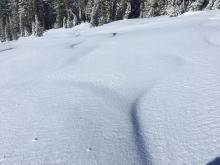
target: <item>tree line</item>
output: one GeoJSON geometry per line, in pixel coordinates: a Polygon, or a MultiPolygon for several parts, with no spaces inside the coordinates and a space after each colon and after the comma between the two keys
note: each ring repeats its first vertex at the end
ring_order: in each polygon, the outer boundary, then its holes
{"type": "Polygon", "coordinates": [[[219,7],[219,4],[215,5],[216,1],[219,2],[219,0],[150,0],[0,0],[0,41],[15,40],[23,36],[27,36],[31,35],[42,36],[44,31],[54,28],[62,28],[60,27],[70,28],[82,22],[90,22],[92,26],[97,26],[114,21],[128,18],[126,19],[141,17],[149,17],[168,14],[166,15],[174,16],[190,10],[201,10],[208,7],[211,9],[215,6],[219,7]]]}

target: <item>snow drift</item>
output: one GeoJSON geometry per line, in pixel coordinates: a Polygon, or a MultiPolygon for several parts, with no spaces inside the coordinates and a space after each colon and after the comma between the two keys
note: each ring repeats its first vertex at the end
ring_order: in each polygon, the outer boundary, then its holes
{"type": "Polygon", "coordinates": [[[193,14],[188,14],[175,18],[161,17],[149,19],[139,19],[119,21],[97,28],[92,28],[86,23],[71,29],[50,30],[41,38],[30,37],[11,42],[0,43],[0,164],[8,165],[63,164],[86,165],[90,164],[111,165],[149,165],[168,165],[172,164],[179,165],[185,164],[200,165],[209,163],[220,155],[220,55],[220,11],[210,11],[193,14]]]}

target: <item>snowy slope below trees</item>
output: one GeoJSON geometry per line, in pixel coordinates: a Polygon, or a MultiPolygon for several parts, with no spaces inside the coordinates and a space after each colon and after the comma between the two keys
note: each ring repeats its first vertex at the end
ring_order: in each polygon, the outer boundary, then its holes
{"type": "Polygon", "coordinates": [[[141,19],[127,20],[116,22],[96,28],[92,28],[87,24],[83,24],[71,29],[50,30],[41,38],[30,37],[22,38],[18,41],[0,43],[0,165],[53,165],[57,164],[74,165],[170,165],[205,165],[220,156],[220,45],[220,11],[199,12],[192,15],[188,14],[175,18],[161,17],[149,19],[141,19]]]}

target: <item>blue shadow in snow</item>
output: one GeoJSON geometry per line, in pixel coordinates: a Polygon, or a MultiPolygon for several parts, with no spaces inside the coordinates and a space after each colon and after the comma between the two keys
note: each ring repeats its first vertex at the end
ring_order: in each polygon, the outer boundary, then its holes
{"type": "Polygon", "coordinates": [[[220,157],[217,157],[217,158],[213,160],[213,161],[208,163],[207,165],[220,165],[220,157]]]}
{"type": "Polygon", "coordinates": [[[137,109],[138,111],[138,106],[139,98],[132,104],[131,111],[131,119],[133,130],[135,143],[137,147],[137,151],[141,161],[141,165],[149,165],[153,164],[151,162],[150,154],[149,154],[147,145],[145,141],[145,139],[142,134],[142,130],[139,119],[137,109]]]}

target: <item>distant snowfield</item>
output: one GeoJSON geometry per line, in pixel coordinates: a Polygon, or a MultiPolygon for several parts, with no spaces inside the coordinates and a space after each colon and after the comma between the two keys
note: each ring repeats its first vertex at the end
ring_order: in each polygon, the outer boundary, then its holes
{"type": "Polygon", "coordinates": [[[41,38],[30,37],[7,43],[0,43],[0,165],[7,165],[184,165],[205,165],[220,156],[220,11],[208,11],[174,18],[162,17],[147,19],[139,19],[119,21],[93,29],[87,24],[83,24],[71,29],[50,30],[41,38]]]}

